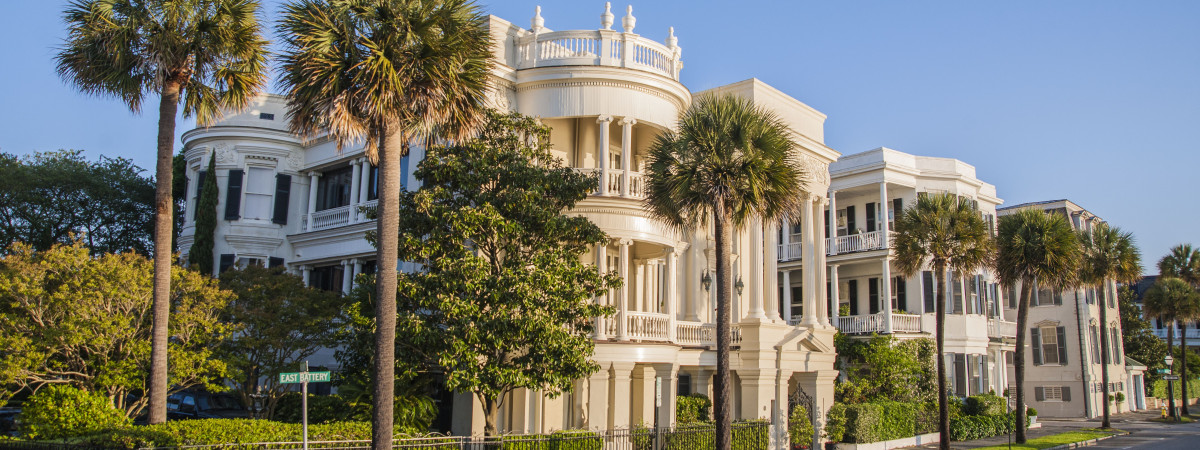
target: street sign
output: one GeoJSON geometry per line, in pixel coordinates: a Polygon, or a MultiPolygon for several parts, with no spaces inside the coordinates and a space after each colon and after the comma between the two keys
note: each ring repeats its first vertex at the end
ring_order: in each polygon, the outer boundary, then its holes
{"type": "Polygon", "coordinates": [[[331,371],[324,371],[322,372],[304,372],[282,373],[279,374],[279,383],[284,384],[289,384],[309,382],[329,382],[331,379],[331,371]]]}
{"type": "Polygon", "coordinates": [[[1165,380],[1169,380],[1173,381],[1181,379],[1179,375],[1167,375],[1163,377],[1165,380]]]}
{"type": "Polygon", "coordinates": [[[1162,374],[1166,374],[1170,373],[1170,370],[1165,368],[1160,368],[1159,370],[1158,368],[1158,373],[1162,374]]]}

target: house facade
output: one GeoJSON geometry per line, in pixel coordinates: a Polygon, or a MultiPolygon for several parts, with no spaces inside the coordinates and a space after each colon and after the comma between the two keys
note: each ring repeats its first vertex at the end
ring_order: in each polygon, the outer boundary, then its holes
{"type": "MultiPolygon", "coordinates": [[[[618,271],[624,285],[596,300],[616,307],[617,315],[597,322],[594,359],[602,368],[561,395],[519,389],[503,402],[499,432],[530,433],[572,428],[615,429],[644,424],[670,425],[674,421],[675,395],[710,393],[715,362],[715,294],[708,283],[715,269],[715,238],[709,229],[682,234],[652,219],[645,208],[643,174],[648,150],[657,135],[673,127],[679,114],[699,95],[722,92],[747,98],[778,113],[793,133],[807,175],[804,217],[812,231],[795,237],[800,256],[780,258],[790,247],[778,241],[778,224],[755,222],[736,235],[733,249],[737,286],[733,308],[732,390],[735,418],[786,421],[788,407],[799,398],[812,399],[818,430],[833,399],[835,326],[830,312],[819,300],[799,309],[779,307],[780,264],[812,291],[807,299],[825,295],[825,243],[819,223],[828,200],[829,166],[840,154],[823,144],[824,114],[754,78],[695,94],[679,81],[683,54],[671,29],[652,30],[667,37],[662,43],[634,33],[637,22],[630,9],[619,20],[606,9],[596,30],[551,31],[538,9],[527,29],[492,15],[488,27],[495,42],[492,107],[535,116],[551,129],[552,154],[580,172],[595,174],[600,181],[595,192],[565,214],[585,216],[611,237],[583,257],[601,271],[618,271]]],[[[363,236],[376,225],[361,210],[376,205],[376,171],[358,147],[341,148],[325,137],[305,142],[288,131],[285,99],[266,94],[245,111],[183,134],[189,184],[187,211],[178,249],[185,254],[193,241],[198,180],[213,176],[221,190],[215,253],[218,271],[252,264],[281,265],[302,276],[310,286],[348,293],[357,274],[374,271],[375,250],[363,236]],[[215,174],[206,170],[210,158],[215,158],[215,174]]],[[[483,410],[470,394],[456,394],[453,400],[453,433],[472,434],[483,431],[483,410]]],[[[412,174],[424,151],[416,145],[402,163],[405,189],[417,189],[420,183],[412,174]]]]}
{"type": "MultiPolygon", "coordinates": [[[[1111,281],[1102,288],[1106,290],[1101,302],[1098,288],[1090,287],[1061,291],[1035,285],[1030,302],[1027,337],[1030,347],[1026,355],[1026,402],[1045,417],[1096,417],[1103,413],[1101,333],[1105,333],[1109,343],[1108,366],[1109,390],[1112,396],[1121,391],[1126,399],[1122,402],[1110,402],[1110,411],[1114,413],[1144,408],[1143,366],[1127,366],[1123,346],[1116,283],[1111,281]],[[1100,308],[1106,308],[1107,323],[1100,323],[1100,308]]],[[[1067,217],[1075,230],[1089,230],[1103,220],[1069,200],[1054,200],[1021,204],[999,209],[998,215],[1005,216],[1027,208],[1034,208],[1067,217]]],[[[1011,318],[1015,320],[1015,307],[1021,283],[1017,283],[1008,294],[1012,308],[1011,318]]]]}
{"type": "MultiPolygon", "coordinates": [[[[939,288],[945,291],[946,311],[944,353],[951,392],[959,397],[991,392],[1002,394],[1011,377],[1011,361],[1016,331],[996,276],[984,267],[970,274],[950,273],[941,281],[929,267],[910,277],[901,276],[891,264],[896,254],[891,246],[896,216],[915,203],[920,194],[950,193],[970,199],[977,205],[985,222],[994,230],[996,209],[1003,201],[997,197],[995,186],[978,179],[974,167],[956,159],[918,156],[883,147],[843,157],[831,165],[830,203],[818,225],[827,235],[825,248],[828,298],[837,298],[837,306],[829,308],[840,331],[856,338],[888,333],[900,339],[934,338],[936,293],[939,288]]],[[[799,305],[810,295],[796,288],[798,282],[786,272],[804,264],[800,261],[781,262],[785,289],[785,304],[799,305]]],[[[786,238],[788,243],[796,241],[796,233],[786,238]]]]}

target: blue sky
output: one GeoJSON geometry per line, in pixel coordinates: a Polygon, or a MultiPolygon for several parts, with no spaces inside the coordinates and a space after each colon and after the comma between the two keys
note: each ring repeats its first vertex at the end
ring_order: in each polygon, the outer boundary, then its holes
{"type": "MultiPolygon", "coordinates": [[[[1200,203],[1196,196],[1200,144],[1200,1],[1050,1],[967,2],[947,1],[807,1],[771,2],[659,1],[634,3],[638,33],[661,41],[674,25],[685,63],[682,80],[693,92],[755,76],[827,114],[826,144],[846,155],[884,146],[915,154],[958,158],[977,167],[979,178],[994,184],[1007,205],[1066,197],[1135,235],[1149,273],[1157,272],[1152,266],[1173,244],[1200,241],[1200,203]]],[[[59,16],[65,1],[0,1],[0,151],[18,154],[63,148],[85,149],[87,155],[127,156],[146,169],[153,166],[156,118],[153,110],[134,116],[118,101],[81,95],[56,77],[52,58],[65,33],[59,16]]],[[[483,1],[485,10],[527,28],[535,6],[541,4],[548,29],[598,29],[603,1],[483,1]]],[[[627,3],[613,3],[618,28],[627,3]]],[[[280,2],[267,0],[265,9],[272,20],[280,2]]],[[[180,120],[179,134],[193,126],[191,121],[180,120]]]]}

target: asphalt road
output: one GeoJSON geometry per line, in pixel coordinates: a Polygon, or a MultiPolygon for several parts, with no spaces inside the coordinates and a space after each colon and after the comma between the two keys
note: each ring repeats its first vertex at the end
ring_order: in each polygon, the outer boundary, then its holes
{"type": "Polygon", "coordinates": [[[1131,422],[1113,423],[1115,427],[1131,432],[1130,435],[1117,437],[1101,441],[1088,449],[1142,449],[1165,450],[1195,450],[1200,449],[1200,422],[1185,424],[1172,425],[1149,422],[1131,422]]]}

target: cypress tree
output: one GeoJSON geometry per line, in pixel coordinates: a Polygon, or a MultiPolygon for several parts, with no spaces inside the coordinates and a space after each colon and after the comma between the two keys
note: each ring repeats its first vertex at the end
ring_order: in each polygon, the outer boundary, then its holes
{"type": "Polygon", "coordinates": [[[195,216],[195,228],[194,241],[188,255],[189,264],[194,269],[200,272],[211,276],[213,274],[215,237],[215,231],[217,223],[217,207],[219,194],[216,180],[215,165],[215,152],[210,156],[207,170],[207,174],[200,189],[200,194],[197,204],[195,216]]]}

